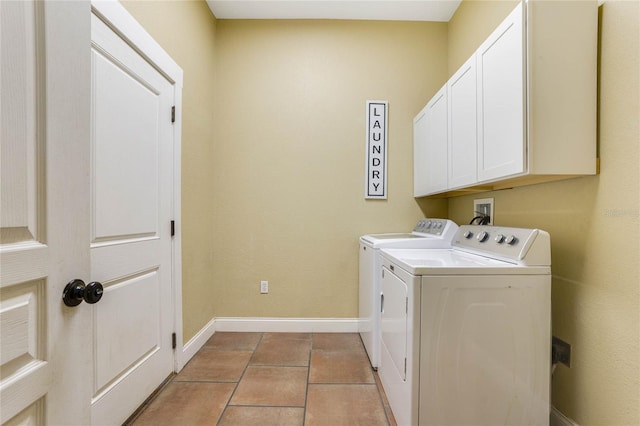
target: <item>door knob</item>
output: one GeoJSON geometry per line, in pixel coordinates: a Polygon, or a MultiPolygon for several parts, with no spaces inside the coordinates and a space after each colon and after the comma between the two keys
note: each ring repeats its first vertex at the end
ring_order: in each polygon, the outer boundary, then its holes
{"type": "Polygon", "coordinates": [[[72,307],[79,305],[83,300],[90,304],[96,303],[102,298],[103,292],[103,287],[101,283],[97,282],[91,282],[86,285],[81,279],[74,279],[67,284],[63,292],[63,300],[66,305],[72,307]]]}

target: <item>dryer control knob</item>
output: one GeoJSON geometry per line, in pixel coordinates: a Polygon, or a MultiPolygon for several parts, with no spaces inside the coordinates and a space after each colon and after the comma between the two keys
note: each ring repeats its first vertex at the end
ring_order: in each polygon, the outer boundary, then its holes
{"type": "Polygon", "coordinates": [[[465,231],[463,235],[465,239],[471,239],[473,237],[473,233],[470,231],[465,231]]]}
{"type": "Polygon", "coordinates": [[[505,242],[509,245],[514,245],[516,244],[518,240],[517,239],[514,235],[511,235],[505,239],[505,242]]]}
{"type": "Polygon", "coordinates": [[[500,234],[499,234],[494,238],[495,242],[499,244],[503,243],[505,239],[504,235],[500,234]]]}
{"type": "Polygon", "coordinates": [[[489,235],[488,234],[486,231],[483,231],[478,234],[477,239],[481,243],[486,241],[489,235]]]}

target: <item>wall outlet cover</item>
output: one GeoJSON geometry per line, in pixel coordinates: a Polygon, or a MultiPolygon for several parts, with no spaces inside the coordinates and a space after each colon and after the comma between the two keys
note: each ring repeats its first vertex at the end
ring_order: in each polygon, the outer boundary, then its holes
{"type": "Polygon", "coordinates": [[[489,220],[487,224],[489,225],[493,225],[495,221],[494,218],[495,213],[494,206],[494,198],[487,198],[483,199],[474,199],[474,208],[473,217],[482,216],[489,216],[489,220]]]}

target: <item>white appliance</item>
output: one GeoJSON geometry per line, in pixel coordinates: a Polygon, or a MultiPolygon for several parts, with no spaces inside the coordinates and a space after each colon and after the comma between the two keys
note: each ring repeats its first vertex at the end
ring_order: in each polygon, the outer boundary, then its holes
{"type": "Polygon", "coordinates": [[[382,280],[381,351],[379,375],[398,425],[492,425],[548,425],[551,345],[550,292],[551,287],[549,234],[541,230],[503,227],[462,225],[456,233],[450,250],[382,249],[382,280]]]}
{"type": "Polygon", "coordinates": [[[454,222],[444,219],[425,218],[419,221],[411,233],[394,233],[365,235],[360,238],[359,261],[359,331],[371,364],[374,369],[378,368],[380,347],[380,262],[379,249],[384,248],[446,248],[451,247],[451,241],[458,227],[454,222]]]}

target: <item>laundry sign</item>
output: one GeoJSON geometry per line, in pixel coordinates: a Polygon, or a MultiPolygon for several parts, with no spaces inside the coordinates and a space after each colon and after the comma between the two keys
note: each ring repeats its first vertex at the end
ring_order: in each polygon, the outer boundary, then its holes
{"type": "Polygon", "coordinates": [[[388,101],[374,101],[368,100],[366,103],[367,124],[366,137],[366,176],[365,199],[387,199],[387,134],[388,112],[388,101]]]}

